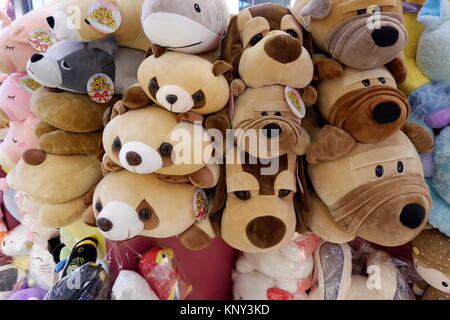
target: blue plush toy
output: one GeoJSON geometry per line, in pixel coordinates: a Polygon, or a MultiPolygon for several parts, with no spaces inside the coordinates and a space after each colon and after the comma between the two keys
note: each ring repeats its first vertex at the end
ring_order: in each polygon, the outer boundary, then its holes
{"type": "Polygon", "coordinates": [[[431,82],[420,87],[413,92],[409,99],[412,110],[410,120],[426,128],[433,134],[435,142],[434,150],[432,154],[421,154],[424,169],[433,199],[433,205],[431,210],[429,223],[436,228],[450,237],[450,82],[431,82]]]}

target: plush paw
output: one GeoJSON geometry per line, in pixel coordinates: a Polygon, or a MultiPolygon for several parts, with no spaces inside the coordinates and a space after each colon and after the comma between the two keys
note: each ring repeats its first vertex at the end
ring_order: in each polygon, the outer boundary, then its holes
{"type": "Polygon", "coordinates": [[[344,70],[343,65],[339,62],[332,58],[326,58],[316,62],[315,65],[314,80],[336,79],[342,77],[344,72],[344,70]]]}

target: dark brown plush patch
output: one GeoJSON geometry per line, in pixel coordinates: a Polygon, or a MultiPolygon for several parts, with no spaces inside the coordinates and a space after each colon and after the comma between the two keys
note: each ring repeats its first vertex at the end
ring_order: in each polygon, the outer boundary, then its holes
{"type": "Polygon", "coordinates": [[[202,115],[197,113],[191,112],[183,112],[185,113],[178,114],[177,117],[177,121],[180,122],[184,121],[187,122],[194,123],[199,121],[203,123],[204,119],[202,115]]]}
{"type": "Polygon", "coordinates": [[[133,109],[138,109],[147,106],[151,102],[150,98],[146,95],[145,91],[139,86],[133,86],[127,90],[123,96],[123,103],[124,103],[126,107],[133,109]]]}
{"type": "Polygon", "coordinates": [[[302,47],[300,41],[287,34],[285,35],[280,35],[274,36],[268,39],[264,45],[264,50],[267,55],[271,58],[278,62],[283,64],[287,64],[296,61],[300,56],[302,52],[302,47]]]}
{"type": "Polygon", "coordinates": [[[144,199],[140,202],[140,203],[136,209],[137,215],[138,213],[138,217],[144,224],[144,229],[147,230],[152,230],[158,227],[160,222],[160,221],[156,212],[148,202],[144,199]]]}
{"type": "Polygon", "coordinates": [[[214,183],[214,176],[209,168],[205,166],[201,169],[189,175],[190,179],[191,182],[197,186],[197,187],[206,189],[211,187],[214,183]]]}
{"type": "Polygon", "coordinates": [[[419,153],[432,153],[434,146],[434,142],[433,138],[429,132],[424,128],[414,123],[407,122],[401,129],[409,138],[419,153]]]}
{"type": "Polygon", "coordinates": [[[401,84],[402,83],[406,80],[407,76],[407,68],[402,59],[401,59],[397,57],[386,65],[386,66],[392,74],[397,83],[401,84]]]}
{"type": "Polygon", "coordinates": [[[264,4],[251,7],[248,9],[252,17],[261,17],[265,18],[268,22],[271,30],[280,30],[281,26],[281,22],[283,17],[290,14],[290,10],[286,7],[274,4],[264,3],[264,4]]]}
{"type": "Polygon", "coordinates": [[[265,249],[270,248],[276,245],[281,242],[284,237],[286,233],[286,226],[283,221],[273,216],[265,216],[256,218],[247,224],[246,229],[246,234],[250,242],[257,247],[261,249],[265,249]]]}
{"type": "Polygon", "coordinates": [[[82,219],[83,223],[91,227],[97,227],[95,213],[92,205],[90,205],[85,211],[83,214],[82,219]]]}
{"type": "Polygon", "coordinates": [[[180,241],[183,245],[185,247],[191,250],[200,250],[206,248],[210,243],[212,239],[208,234],[195,225],[193,225],[189,228],[180,235],[180,241]]]}
{"type": "Polygon", "coordinates": [[[342,77],[344,73],[344,68],[342,64],[336,60],[332,58],[326,58],[316,62],[314,68],[314,80],[318,81],[328,79],[337,79],[342,77]]]}
{"type": "Polygon", "coordinates": [[[26,163],[33,166],[37,166],[41,164],[45,161],[46,157],[46,153],[44,151],[36,149],[31,149],[26,151],[22,154],[22,158],[24,161],[26,163]]]}

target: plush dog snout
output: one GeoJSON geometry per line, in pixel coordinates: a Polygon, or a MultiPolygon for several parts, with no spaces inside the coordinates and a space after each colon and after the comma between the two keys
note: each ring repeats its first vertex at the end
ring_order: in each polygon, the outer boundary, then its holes
{"type": "Polygon", "coordinates": [[[271,123],[263,127],[263,132],[262,130],[263,135],[270,139],[273,138],[275,138],[281,135],[282,131],[281,127],[277,124],[275,123],[271,123]]]}
{"type": "Polygon", "coordinates": [[[398,40],[399,36],[399,32],[396,28],[389,26],[385,26],[378,29],[375,29],[372,33],[372,38],[376,45],[380,47],[389,47],[394,45],[398,40]]]}
{"type": "Polygon", "coordinates": [[[178,98],[176,95],[167,95],[166,97],[166,101],[171,104],[173,104],[177,102],[178,98]]]}
{"type": "Polygon", "coordinates": [[[400,220],[403,225],[409,228],[414,229],[418,228],[421,225],[425,218],[426,213],[425,212],[425,208],[419,204],[413,203],[405,206],[402,211],[400,215],[400,220]]]}
{"type": "Polygon", "coordinates": [[[101,218],[97,220],[97,226],[101,231],[106,232],[110,231],[113,227],[113,223],[108,219],[104,218],[101,218]]]}
{"type": "Polygon", "coordinates": [[[372,114],[373,119],[377,122],[381,124],[384,124],[391,123],[399,119],[401,115],[401,111],[400,107],[396,104],[392,102],[385,102],[378,105],[373,109],[372,114]]]}
{"type": "Polygon", "coordinates": [[[163,161],[161,156],[158,151],[151,147],[143,143],[136,141],[132,141],[124,144],[120,150],[119,159],[122,166],[129,171],[141,174],[148,174],[156,171],[163,167],[163,161]]]}
{"type": "Polygon", "coordinates": [[[265,216],[256,218],[247,224],[246,229],[246,233],[249,240],[252,244],[259,248],[264,249],[270,248],[280,243],[284,237],[286,233],[286,226],[282,220],[273,216],[265,216]]]}
{"type": "Polygon", "coordinates": [[[268,39],[264,46],[264,49],[267,55],[278,62],[285,64],[293,62],[299,58],[302,52],[302,47],[300,42],[296,39],[289,35],[278,35],[268,39]]]}
{"type": "Polygon", "coordinates": [[[30,59],[31,62],[34,63],[39,61],[43,59],[45,57],[41,54],[33,54],[30,59]]]}
{"type": "Polygon", "coordinates": [[[126,160],[129,165],[133,166],[137,166],[141,164],[142,162],[142,158],[138,153],[131,151],[126,153],[126,160]]]}
{"type": "Polygon", "coordinates": [[[52,27],[52,30],[55,26],[55,20],[53,16],[50,16],[46,18],[47,22],[51,29],[52,27]]]}

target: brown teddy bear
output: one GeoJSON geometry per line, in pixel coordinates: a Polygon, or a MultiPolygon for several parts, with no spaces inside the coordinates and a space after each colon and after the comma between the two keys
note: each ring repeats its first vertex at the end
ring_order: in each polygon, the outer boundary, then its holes
{"type": "Polygon", "coordinates": [[[90,226],[97,226],[105,237],[112,240],[127,240],[140,235],[159,238],[165,238],[180,235],[182,243],[188,248],[198,250],[208,246],[214,234],[209,219],[205,216],[207,203],[207,198],[193,186],[187,183],[170,184],[159,179],[156,174],[140,175],[124,170],[108,174],[97,186],[94,193],[87,196],[87,202],[92,203],[83,216],[83,221],[90,226]]]}
{"type": "MultiPolygon", "coordinates": [[[[383,1],[372,1],[358,0],[350,2],[345,2],[338,0],[297,0],[293,7],[292,12],[304,27],[311,33],[315,46],[323,52],[330,55],[342,64],[358,69],[371,69],[386,65],[392,72],[398,83],[405,81],[407,71],[402,59],[401,54],[407,40],[407,32],[403,22],[403,8],[401,0],[391,0],[388,5],[383,1]]],[[[315,62],[319,77],[323,78],[336,77],[340,76],[339,68],[328,58],[319,56],[315,62]]]]}

